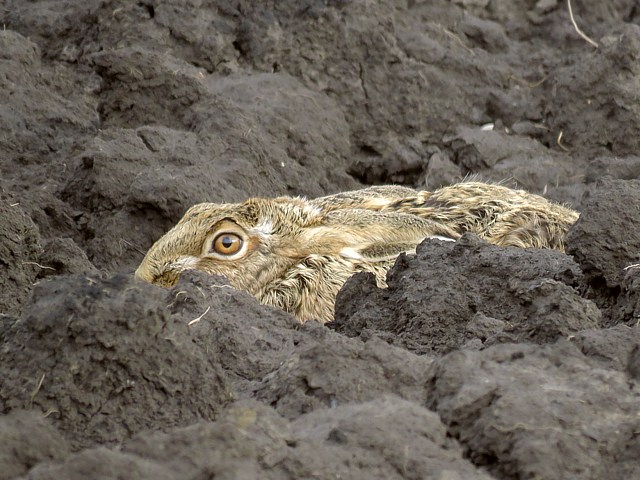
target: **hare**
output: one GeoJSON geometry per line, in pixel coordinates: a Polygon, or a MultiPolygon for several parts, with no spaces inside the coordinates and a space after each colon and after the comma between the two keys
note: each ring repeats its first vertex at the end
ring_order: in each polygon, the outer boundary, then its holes
{"type": "Polygon", "coordinates": [[[346,280],[356,272],[369,272],[375,275],[378,286],[385,287],[386,273],[400,253],[415,253],[415,247],[427,237],[453,241],[466,232],[471,232],[494,244],[508,246],[564,249],[563,241],[568,228],[579,218],[576,212],[536,195],[498,185],[475,182],[465,182],[428,192],[397,186],[378,186],[309,200],[297,197],[251,198],[240,204],[221,204],[205,203],[192,206],[177,224],[151,247],[135,273],[138,278],[165,287],[174,286],[183,270],[194,269],[225,276],[235,288],[249,292],[263,304],[275,306],[293,314],[302,322],[312,319],[327,322],[333,319],[335,297],[346,280]]]}

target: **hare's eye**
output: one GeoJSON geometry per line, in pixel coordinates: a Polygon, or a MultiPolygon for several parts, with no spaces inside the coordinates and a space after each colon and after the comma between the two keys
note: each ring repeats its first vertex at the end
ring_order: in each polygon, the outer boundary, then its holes
{"type": "Polygon", "coordinates": [[[219,254],[226,255],[232,255],[238,252],[242,248],[243,242],[242,238],[235,234],[231,233],[222,233],[216,237],[214,241],[212,246],[214,251],[219,254]]]}

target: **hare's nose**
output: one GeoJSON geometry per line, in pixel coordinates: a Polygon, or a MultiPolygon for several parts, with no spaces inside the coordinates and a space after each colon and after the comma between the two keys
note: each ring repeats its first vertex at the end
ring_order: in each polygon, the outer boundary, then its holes
{"type": "Polygon", "coordinates": [[[145,281],[149,283],[155,283],[156,277],[144,263],[139,266],[135,272],[135,278],[145,281]]]}

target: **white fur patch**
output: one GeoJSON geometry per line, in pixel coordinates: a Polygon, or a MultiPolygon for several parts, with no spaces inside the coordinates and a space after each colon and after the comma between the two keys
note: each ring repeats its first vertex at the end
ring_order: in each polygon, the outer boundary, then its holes
{"type": "Polygon", "coordinates": [[[263,222],[259,224],[251,230],[253,232],[265,237],[271,234],[273,230],[273,223],[269,220],[264,220],[263,222]]]}
{"type": "Polygon", "coordinates": [[[344,257],[345,258],[356,260],[360,260],[364,257],[354,249],[350,247],[344,247],[340,252],[340,256],[344,257]]]}
{"type": "Polygon", "coordinates": [[[314,205],[312,205],[306,204],[308,205],[304,205],[303,210],[305,213],[314,216],[319,216],[322,212],[322,210],[318,207],[314,205]]]}
{"type": "Polygon", "coordinates": [[[171,268],[181,272],[187,270],[194,268],[200,259],[198,257],[188,256],[179,258],[171,264],[171,268]]]}
{"type": "Polygon", "coordinates": [[[433,235],[433,236],[424,237],[426,238],[439,240],[443,241],[454,242],[457,240],[451,238],[437,235],[433,235]]]}

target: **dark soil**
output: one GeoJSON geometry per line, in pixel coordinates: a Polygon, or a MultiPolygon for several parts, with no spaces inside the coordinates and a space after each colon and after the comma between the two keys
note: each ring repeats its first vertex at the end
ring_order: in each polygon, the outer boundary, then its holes
{"type": "Polygon", "coordinates": [[[0,378],[0,479],[406,478],[591,479],[640,477],[640,143],[640,11],[635,0],[572,1],[578,25],[600,45],[595,49],[575,32],[564,1],[227,1],[5,0],[0,6],[0,378]],[[262,306],[221,279],[189,273],[170,291],[133,281],[132,274],[146,249],[195,202],[239,201],[249,196],[321,195],[371,184],[394,183],[430,189],[472,176],[526,189],[575,207],[582,215],[569,234],[566,253],[493,247],[468,234],[454,244],[426,240],[414,256],[400,256],[383,291],[365,274],[350,279],[338,297],[336,321],[326,327],[312,321],[302,325],[284,312],[262,306]]]}

